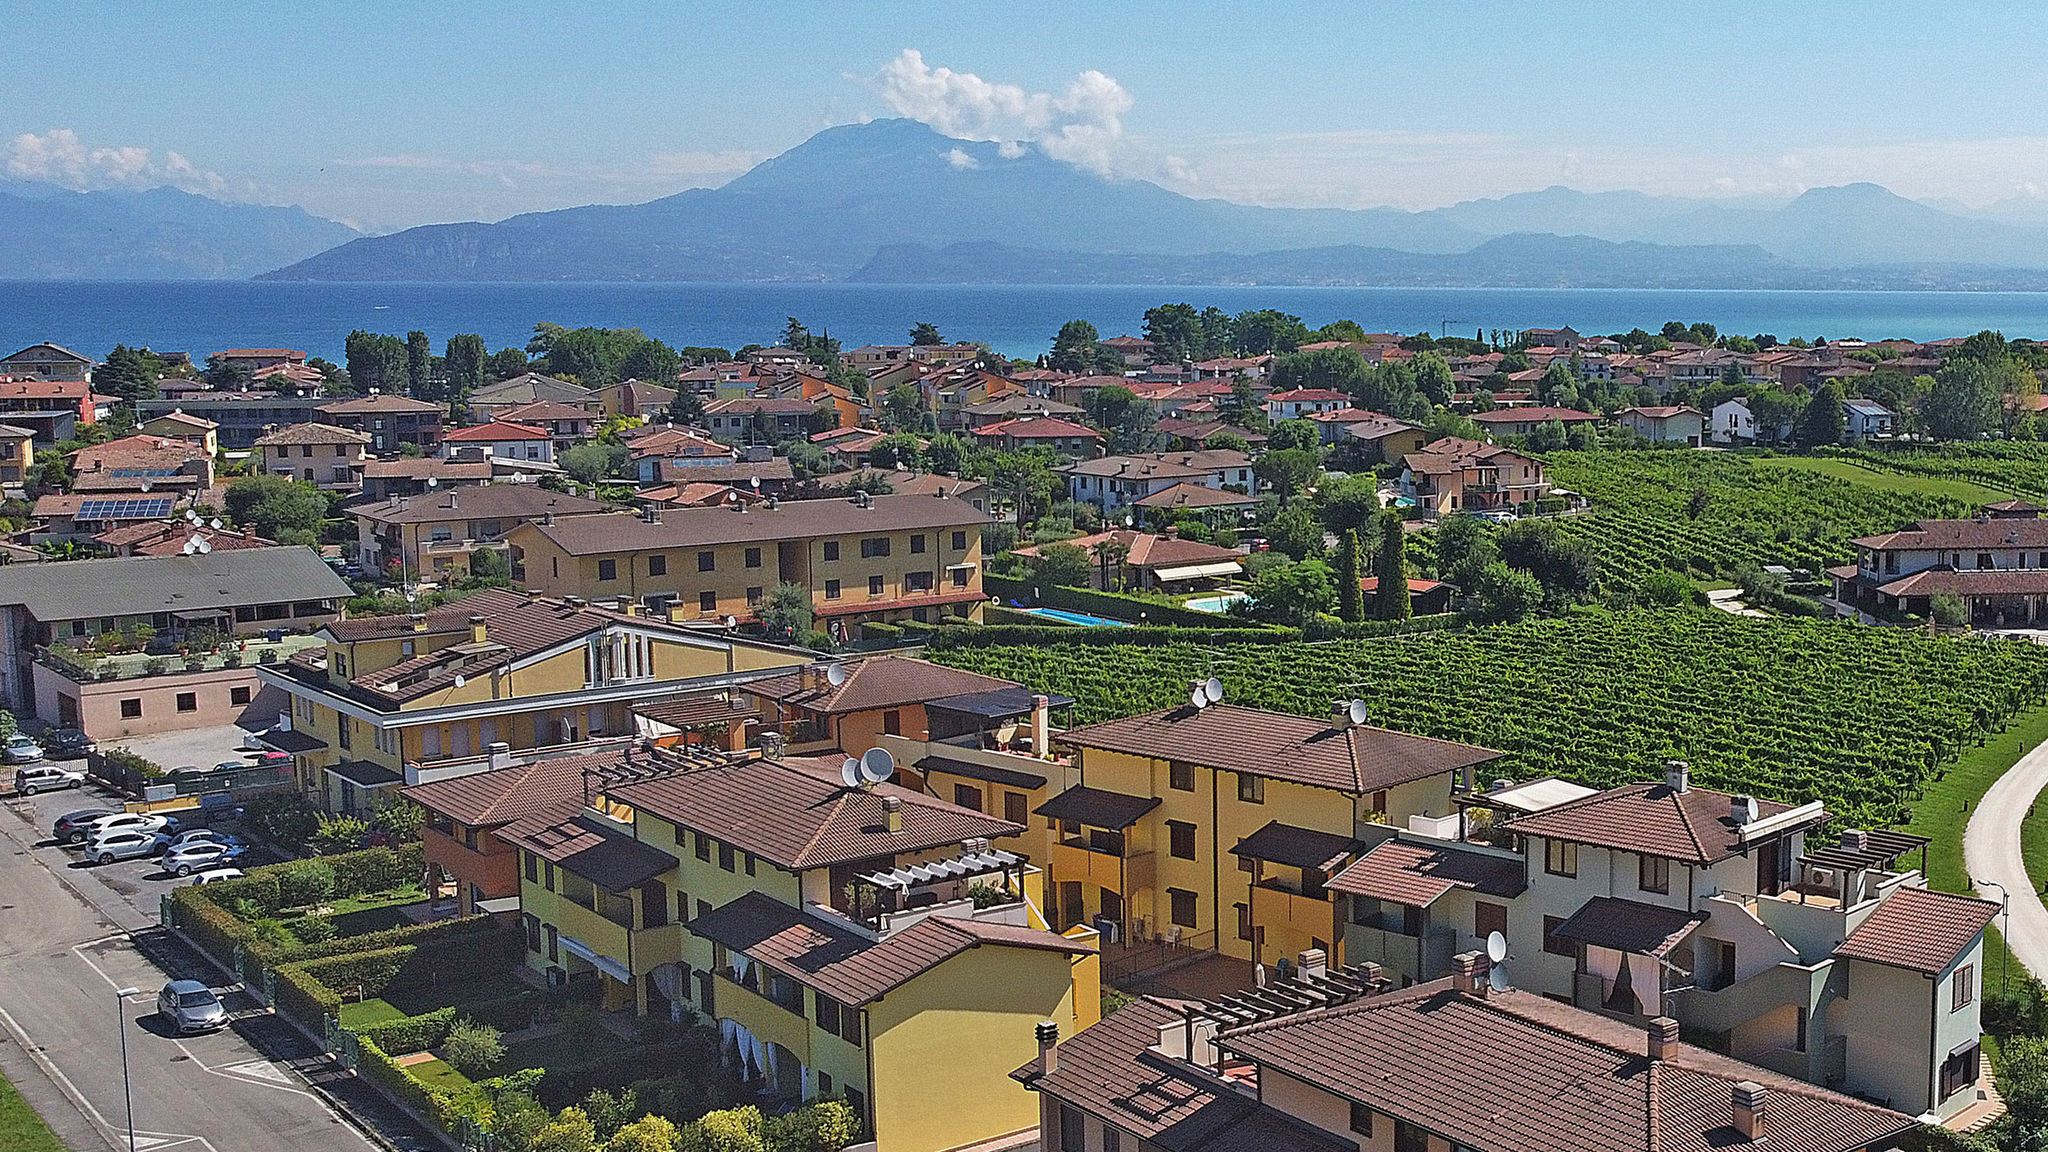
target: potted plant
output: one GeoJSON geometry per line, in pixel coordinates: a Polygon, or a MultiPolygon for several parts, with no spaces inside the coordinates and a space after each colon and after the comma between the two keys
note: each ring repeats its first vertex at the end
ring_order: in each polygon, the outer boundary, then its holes
{"type": "Polygon", "coordinates": [[[144,674],[148,676],[157,676],[165,674],[168,670],[168,663],[163,657],[154,657],[145,662],[144,669],[144,674]]]}

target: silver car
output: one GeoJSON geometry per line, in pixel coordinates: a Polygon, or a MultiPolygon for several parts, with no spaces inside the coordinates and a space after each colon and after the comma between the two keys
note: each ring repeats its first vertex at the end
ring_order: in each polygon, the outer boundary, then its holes
{"type": "Polygon", "coordinates": [[[160,1015],[179,1034],[214,1030],[225,1026],[228,1022],[226,1010],[218,996],[204,983],[194,980],[176,980],[165,985],[158,995],[157,1008],[160,1015]]]}
{"type": "Polygon", "coordinates": [[[138,831],[152,833],[175,833],[180,826],[175,818],[148,813],[109,813],[95,820],[73,825],[68,829],[67,838],[74,843],[85,842],[115,831],[138,831]]]}
{"type": "Polygon", "coordinates": [[[153,856],[160,852],[167,838],[159,832],[117,829],[97,836],[89,842],[85,850],[85,857],[103,866],[121,860],[153,856]]]}
{"type": "Polygon", "coordinates": [[[4,745],[0,745],[0,759],[4,759],[6,763],[25,764],[37,762],[44,758],[44,750],[35,740],[25,735],[17,733],[5,739],[4,745]]]}
{"type": "Polygon", "coordinates": [[[86,773],[82,767],[50,763],[21,767],[16,770],[14,776],[15,789],[21,796],[32,796],[41,791],[81,787],[85,781],[86,773]]]}
{"type": "Polygon", "coordinates": [[[201,871],[231,863],[239,857],[240,850],[226,844],[212,841],[193,841],[170,849],[164,853],[161,864],[164,871],[182,877],[201,871]]]}

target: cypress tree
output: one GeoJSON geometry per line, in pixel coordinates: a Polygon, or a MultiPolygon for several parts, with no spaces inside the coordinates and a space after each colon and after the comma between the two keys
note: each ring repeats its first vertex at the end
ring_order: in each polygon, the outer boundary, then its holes
{"type": "Polygon", "coordinates": [[[1343,534],[1337,563],[1338,598],[1338,614],[1345,622],[1357,622],[1364,619],[1358,536],[1355,529],[1346,529],[1343,534]]]}
{"type": "Polygon", "coordinates": [[[1398,515],[1389,512],[1382,515],[1382,539],[1375,566],[1377,580],[1376,603],[1376,617],[1383,620],[1400,620],[1409,618],[1412,613],[1408,590],[1405,557],[1405,540],[1402,522],[1398,515]]]}

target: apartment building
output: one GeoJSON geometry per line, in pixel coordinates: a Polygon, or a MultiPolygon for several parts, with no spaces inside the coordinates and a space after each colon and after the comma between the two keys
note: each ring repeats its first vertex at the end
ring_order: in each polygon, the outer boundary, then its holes
{"type": "Polygon", "coordinates": [[[552,440],[552,454],[556,457],[592,437],[602,414],[585,408],[542,399],[530,404],[513,406],[499,410],[495,416],[495,423],[538,428],[548,433],[552,440]]]}
{"type": "Polygon", "coordinates": [[[46,342],[29,346],[0,360],[0,375],[19,377],[38,381],[87,382],[97,362],[92,358],[56,344],[46,342]]]}
{"type": "Polygon", "coordinates": [[[1138,501],[1183,482],[1219,490],[1253,491],[1256,483],[1249,456],[1233,449],[1210,449],[1126,456],[1111,456],[1077,462],[1059,470],[1068,477],[1071,499],[1096,503],[1108,510],[1138,501]]]}
{"type": "Polygon", "coordinates": [[[209,455],[217,455],[219,451],[218,425],[211,420],[174,410],[139,424],[136,430],[145,434],[189,441],[202,449],[209,455]]]}
{"type": "Polygon", "coordinates": [[[885,496],[737,504],[707,508],[648,509],[639,514],[557,516],[517,527],[508,534],[519,580],[553,596],[623,597],[675,618],[755,619],[766,593],[784,581],[810,588],[820,626],[847,633],[863,621],[934,620],[944,615],[978,618],[984,598],[980,583],[981,529],[987,514],[941,491],[933,496],[885,496]]]}
{"type": "Polygon", "coordinates": [[[1472,414],[1468,417],[1489,435],[1516,436],[1528,436],[1544,425],[1555,422],[1567,427],[1597,424],[1600,419],[1598,415],[1574,409],[1551,406],[1506,407],[1472,414]]]}
{"type": "Polygon", "coordinates": [[[348,510],[357,523],[360,562],[370,571],[402,566],[415,571],[421,579],[442,580],[467,575],[473,555],[481,549],[505,550],[507,534],[518,525],[547,516],[600,512],[609,507],[599,501],[558,493],[527,483],[488,483],[433,491],[417,496],[393,496],[377,503],[356,505],[348,510]]]}
{"type": "Polygon", "coordinates": [[[1032,1027],[1044,1021],[1083,1030],[1099,1017],[1098,967],[1091,933],[1052,933],[1036,915],[1039,872],[1017,856],[987,846],[1016,825],[888,784],[848,787],[831,761],[726,757],[629,747],[585,777],[586,803],[566,819],[547,813],[512,822],[499,835],[519,850],[520,908],[527,929],[528,963],[554,981],[595,983],[606,1006],[679,1017],[687,1009],[717,1023],[733,1056],[758,1074],[768,1093],[785,1101],[845,1098],[882,1152],[941,1152],[1029,1134],[1038,1106],[1007,1074],[1033,1051],[1032,1027]]]}
{"type": "Polygon", "coordinates": [[[1900,531],[1856,539],[1857,563],[1829,569],[1837,599],[1868,611],[1928,616],[1933,595],[1947,593],[1963,599],[1973,624],[1982,627],[2023,627],[2048,618],[2048,519],[1995,517],[1988,511],[1973,520],[1920,521],[1900,531]]]}
{"type": "Polygon", "coordinates": [[[302,481],[325,489],[354,493],[361,487],[360,470],[369,458],[368,447],[372,439],[368,434],[332,425],[308,423],[282,428],[258,438],[254,446],[262,453],[262,473],[302,481]]]}
{"type": "Polygon", "coordinates": [[[1352,407],[1352,397],[1347,393],[1330,389],[1303,388],[1269,394],[1264,400],[1264,409],[1268,419],[1273,422],[1310,417],[1317,414],[1334,412],[1352,407]]]}
{"type": "MultiPolygon", "coordinates": [[[[1029,712],[1031,694],[1016,682],[956,669],[914,658],[890,655],[818,665],[749,684],[733,696],[751,711],[760,729],[777,732],[791,750],[836,749],[857,756],[880,744],[883,736],[904,736],[920,740],[974,729],[962,726],[953,714],[971,705],[986,707],[992,696],[1022,697],[1024,710],[1029,712]]],[[[974,810],[996,810],[967,803],[974,810]]]]}
{"type": "MultiPolygon", "coordinates": [[[[266,391],[220,392],[199,391],[153,400],[139,400],[134,403],[138,419],[147,422],[176,411],[216,423],[218,447],[229,450],[250,450],[258,437],[279,427],[325,419],[347,427],[347,421],[326,416],[326,408],[331,402],[320,395],[287,395],[266,391]]],[[[14,414],[0,414],[0,418],[16,423],[21,422],[14,414]]]]}
{"type": "Polygon", "coordinates": [[[1371,965],[1337,968],[1309,953],[1295,977],[1274,982],[1263,992],[1208,1002],[1139,998],[1070,1040],[1047,1028],[1039,1034],[1042,1053],[1012,1074],[1041,1098],[1040,1148],[1048,1152],[1105,1152],[1157,1148],[1186,1152],[1521,1152],[1540,1149],[1673,1150],[1795,1147],[1813,1152],[1858,1152],[1893,1148],[1919,1125],[1901,1111],[1831,1092],[1678,1040],[1676,1023],[1665,1018],[1639,1028],[1514,989],[1492,989],[1483,955],[1467,954],[1457,976],[1404,990],[1391,989],[1371,965]]]}
{"type": "Polygon", "coordinates": [[[325,647],[256,670],[261,679],[291,696],[291,709],[263,742],[296,757],[301,788],[335,811],[371,811],[404,782],[403,765],[478,755],[500,742],[515,751],[634,733],[633,704],[683,694],[710,695],[806,660],[806,653],[638,615],[634,604],[623,611],[494,589],[418,614],[333,621],[320,633],[325,647]]]}
{"type": "Polygon", "coordinates": [[[471,449],[481,449],[486,455],[498,458],[552,464],[555,458],[556,446],[554,437],[545,429],[529,425],[494,421],[443,433],[440,447],[445,458],[451,458],[459,452],[471,449]]]}
{"type": "Polygon", "coordinates": [[[324,422],[365,433],[370,437],[370,449],[377,454],[394,453],[409,443],[431,454],[437,447],[442,434],[444,409],[439,404],[396,395],[376,394],[320,404],[318,411],[324,422]]]}
{"type": "Polygon", "coordinates": [[[1506,448],[1448,436],[1402,458],[1401,494],[1413,497],[1426,514],[1507,510],[1549,494],[1550,488],[1541,461],[1506,448]]]}

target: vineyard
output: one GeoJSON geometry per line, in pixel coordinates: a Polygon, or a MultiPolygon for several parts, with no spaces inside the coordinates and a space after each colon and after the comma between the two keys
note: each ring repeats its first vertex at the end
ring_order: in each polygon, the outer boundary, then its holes
{"type": "Polygon", "coordinates": [[[1558,520],[1561,530],[1597,549],[1604,580],[1624,587],[1661,568],[1723,578],[1743,564],[1778,564],[1818,572],[1853,558],[1848,541],[1922,519],[1966,517],[1978,511],[1971,503],[1955,498],[1891,490],[1798,469],[1771,466],[1770,459],[1735,454],[1669,450],[1560,452],[1545,457],[1550,481],[1590,498],[1595,512],[1558,520]]]}
{"type": "Polygon", "coordinates": [[[1869,467],[1899,474],[1945,480],[1962,480],[2038,500],[2048,497],[2048,443],[2027,441],[1994,441],[1974,444],[1946,444],[1936,448],[1884,448],[1842,451],[1838,455],[1869,467]]]}
{"type": "Polygon", "coordinates": [[[1654,777],[1667,757],[1688,759],[1700,784],[1791,802],[1824,799],[1842,828],[1903,822],[1923,780],[1942,769],[1963,744],[2048,695],[2048,647],[2022,642],[1949,639],[1845,624],[1752,619],[1695,611],[1613,613],[1584,609],[1567,617],[1446,634],[1312,644],[1136,647],[1035,646],[956,649],[934,659],[1073,696],[1076,725],[1168,706],[1185,699],[1188,682],[1214,673],[1234,703],[1311,715],[1324,715],[1333,699],[1364,698],[1374,723],[1405,731],[1481,744],[1507,753],[1486,773],[1518,780],[1552,774],[1598,786],[1654,777]]]}

